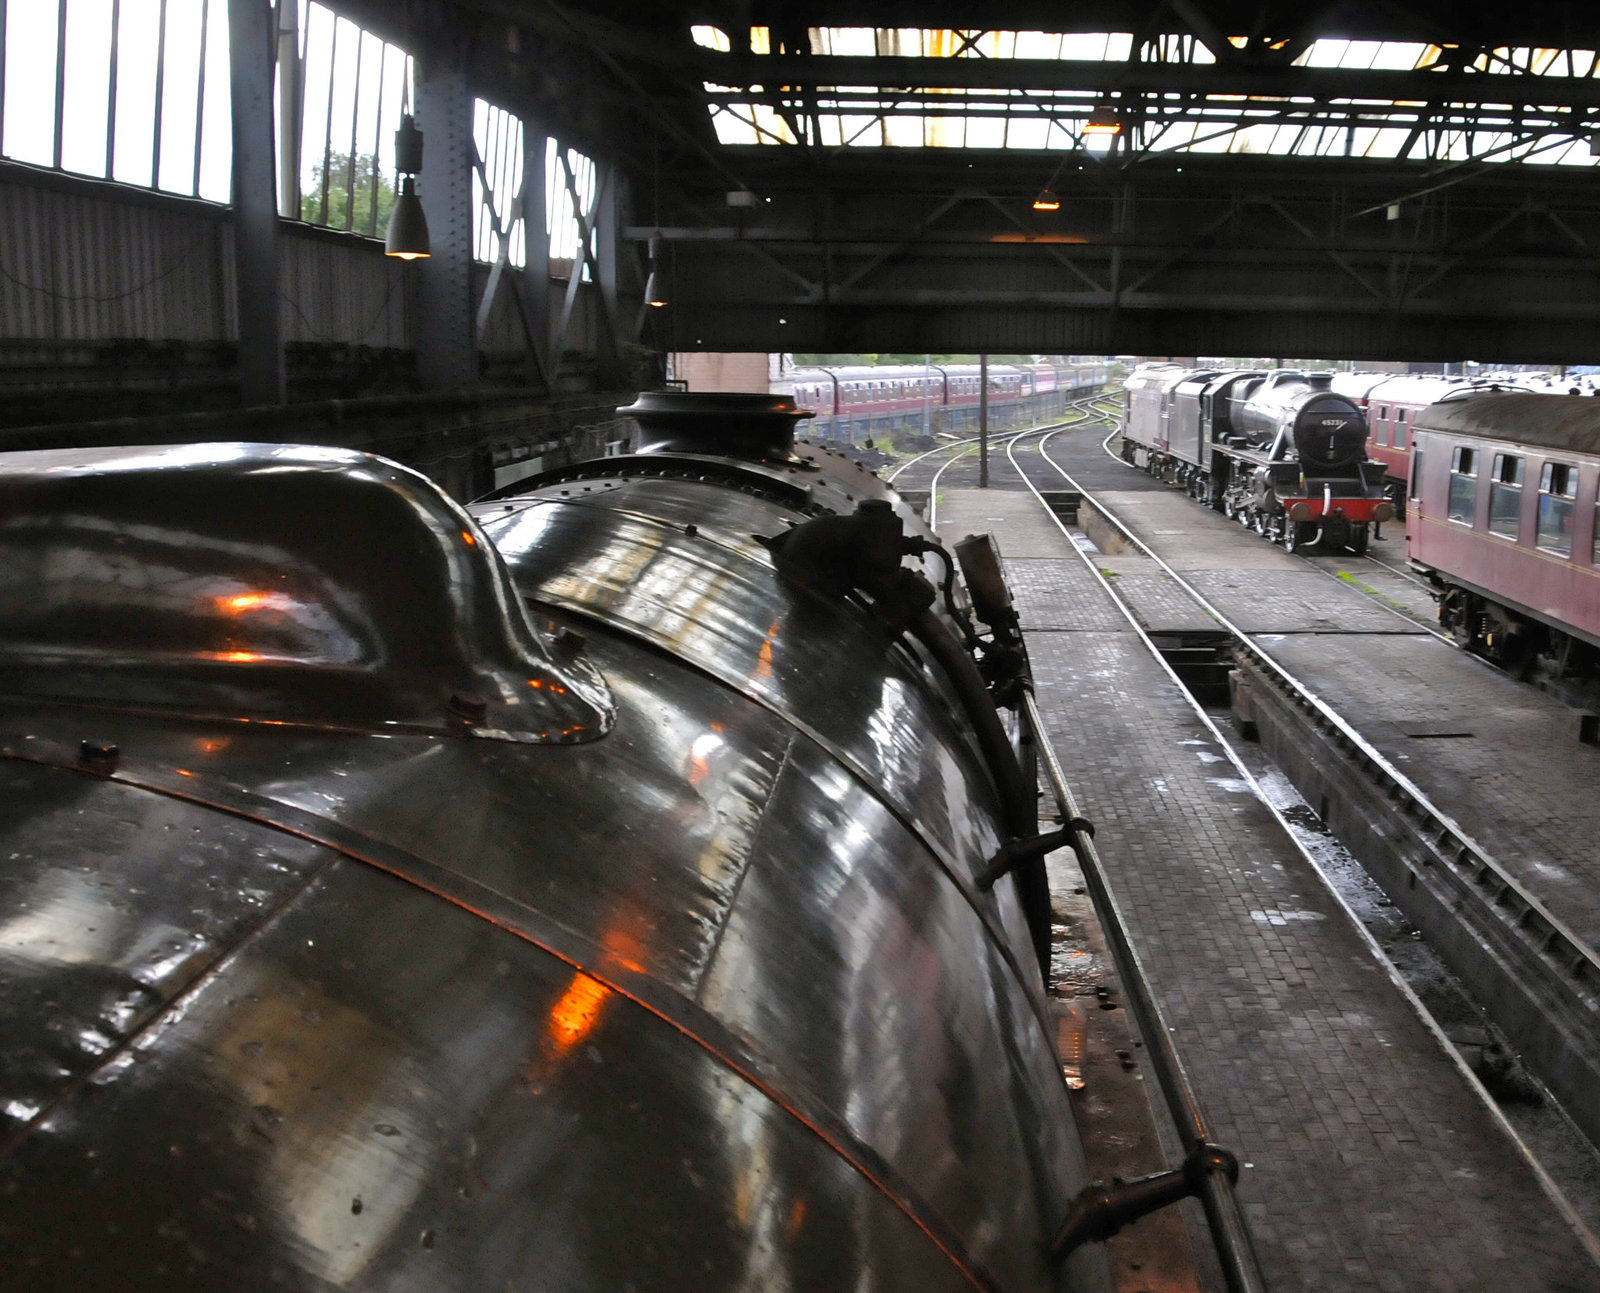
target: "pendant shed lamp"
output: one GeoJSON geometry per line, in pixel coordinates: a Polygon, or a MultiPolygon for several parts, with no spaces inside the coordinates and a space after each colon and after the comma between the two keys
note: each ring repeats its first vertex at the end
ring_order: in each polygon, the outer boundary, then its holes
{"type": "Polygon", "coordinates": [[[644,292],[644,298],[648,306],[654,308],[664,308],[667,304],[659,263],[660,255],[660,236],[656,235],[650,238],[647,266],[647,274],[644,292]]]}
{"type": "Polygon", "coordinates": [[[399,174],[399,190],[390,213],[386,234],[386,255],[407,260],[425,258],[431,255],[427,224],[423,208],[415,190],[415,175],[422,169],[423,133],[416,127],[413,114],[403,112],[395,138],[396,169],[399,174]]]}

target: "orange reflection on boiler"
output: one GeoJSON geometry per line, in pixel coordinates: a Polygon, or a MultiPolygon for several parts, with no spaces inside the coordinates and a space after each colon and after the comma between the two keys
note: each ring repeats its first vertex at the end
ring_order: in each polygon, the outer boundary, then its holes
{"type": "Polygon", "coordinates": [[[723,738],[714,731],[704,733],[693,741],[690,748],[687,770],[687,777],[691,786],[698,789],[710,773],[710,758],[724,743],[723,738]]]}
{"type": "Polygon", "coordinates": [[[562,995],[551,1008],[549,1016],[549,1028],[550,1040],[557,1055],[564,1053],[579,1044],[591,1032],[598,1021],[610,992],[607,986],[579,971],[562,995]]]}
{"type": "Polygon", "coordinates": [[[460,532],[464,543],[468,546],[476,546],[476,541],[474,537],[469,531],[464,530],[460,532]]]}
{"type": "Polygon", "coordinates": [[[644,973],[644,968],[640,961],[646,949],[641,940],[622,928],[612,927],[604,931],[601,941],[610,959],[622,967],[635,973],[644,973]]]}
{"type": "Polygon", "coordinates": [[[797,1239],[804,1224],[807,1210],[807,1204],[804,1197],[796,1197],[791,1206],[785,1228],[785,1241],[791,1244],[797,1239]]]}
{"type": "Polygon", "coordinates": [[[238,615],[261,609],[285,609],[291,604],[290,599],[280,593],[271,591],[249,591],[241,593],[214,598],[218,610],[224,614],[238,615]]]}
{"type": "Polygon", "coordinates": [[[775,620],[770,626],[758,651],[756,667],[752,675],[752,681],[769,681],[773,674],[773,642],[780,629],[780,622],[775,620]]]}

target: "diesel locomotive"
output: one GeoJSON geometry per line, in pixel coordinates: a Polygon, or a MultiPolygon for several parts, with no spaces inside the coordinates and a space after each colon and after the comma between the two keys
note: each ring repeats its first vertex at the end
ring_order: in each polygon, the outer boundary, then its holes
{"type": "Polygon", "coordinates": [[[1370,526],[1392,518],[1395,509],[1383,492],[1384,465],[1367,459],[1367,425],[1352,399],[1331,390],[1331,374],[1292,370],[1256,371],[1192,370],[1175,365],[1146,365],[1135,370],[1126,381],[1126,409],[1120,445],[1125,460],[1186,489],[1190,495],[1293,550],[1316,543],[1327,550],[1346,546],[1359,555],[1367,549],[1370,526]]]}
{"type": "Polygon", "coordinates": [[[841,456],[795,443],[792,401],[733,396],[640,402],[641,450],[569,468],[463,510],[417,473],[355,451],[244,443],[0,455],[0,1244],[9,1278],[28,1290],[917,1290],[1106,1288],[1100,1248],[1052,1242],[1086,1178],[1039,973],[1050,939],[1033,782],[1002,698],[1026,663],[991,552],[980,542],[952,559],[892,490],[841,456]]]}

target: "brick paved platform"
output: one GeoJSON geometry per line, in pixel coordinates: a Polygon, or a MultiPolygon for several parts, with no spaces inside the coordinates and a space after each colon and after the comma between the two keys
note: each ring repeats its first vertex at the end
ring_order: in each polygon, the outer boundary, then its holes
{"type": "Polygon", "coordinates": [[[1594,1291],[1600,1275],[1495,1118],[1353,922],[1225,753],[1186,697],[1149,655],[1061,536],[1025,493],[962,491],[947,494],[940,526],[950,537],[985,528],[998,534],[1029,639],[1043,711],[1085,810],[1099,825],[1098,842],[1217,1138],[1245,1161],[1240,1192],[1271,1287],[1277,1290],[1594,1291]]]}
{"type": "MultiPolygon", "coordinates": [[[[1051,440],[1050,454],[1244,631],[1263,635],[1260,644],[1340,713],[1592,949],[1600,948],[1600,751],[1575,739],[1568,707],[1425,632],[1415,632],[1359,584],[1385,591],[1383,571],[1349,582],[1337,580],[1169,488],[1155,493],[1144,487],[1151,478],[1107,457],[1094,434],[1063,432],[1051,440]],[[1328,636],[1329,624],[1344,634],[1328,636]]],[[[1387,526],[1382,559],[1403,565],[1405,551],[1398,527],[1387,526]]],[[[1354,572],[1361,563],[1349,558],[1316,558],[1317,565],[1354,572]]],[[[1415,600],[1415,594],[1391,590],[1394,600],[1415,600]]]]}

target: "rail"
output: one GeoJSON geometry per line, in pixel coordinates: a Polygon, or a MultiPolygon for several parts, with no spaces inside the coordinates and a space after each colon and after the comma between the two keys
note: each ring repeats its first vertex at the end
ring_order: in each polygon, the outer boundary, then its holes
{"type": "Polygon", "coordinates": [[[1248,653],[1261,672],[1294,700],[1370,776],[1386,785],[1394,794],[1414,805],[1416,813],[1426,817],[1437,851],[1480,888],[1493,891],[1497,905],[1515,908],[1510,927],[1522,932],[1540,959],[1557,967],[1566,979],[1591,984],[1600,980],[1600,956],[1499,863],[1465,828],[1432,802],[1424,792],[1328,704],[1283,667],[1272,656],[1081,486],[1044,448],[1053,430],[1041,438],[1040,455],[1070,487],[1079,492],[1131,546],[1150,559],[1248,653]]]}
{"type": "MultiPolygon", "coordinates": [[[[1046,446],[1054,431],[1043,434],[1038,448],[1043,461],[1134,548],[1148,558],[1231,635],[1258,669],[1261,680],[1275,686],[1314,727],[1320,727],[1330,744],[1374,782],[1389,799],[1400,806],[1416,837],[1441,864],[1436,870],[1454,903],[1474,905],[1481,912],[1496,911],[1501,918],[1496,928],[1549,976],[1543,982],[1579,1003],[1592,1002],[1592,986],[1600,977],[1600,956],[1511,875],[1486,850],[1328,704],[1297,679],[1148,546],[1048,453],[1046,446]]],[[[1600,1262],[1600,1241],[1485,1092],[1482,1096],[1529,1163],[1546,1192],[1592,1257],[1600,1262]]],[[[1127,604],[1096,570],[1101,583],[1150,650],[1157,651],[1127,604]]],[[[1445,1038],[1419,1001],[1414,1004],[1446,1046],[1445,1038]]],[[[1043,497],[1024,472],[1023,481],[1043,504],[1043,497]]],[[[1078,550],[1092,570],[1095,563],[1078,550]]]]}

